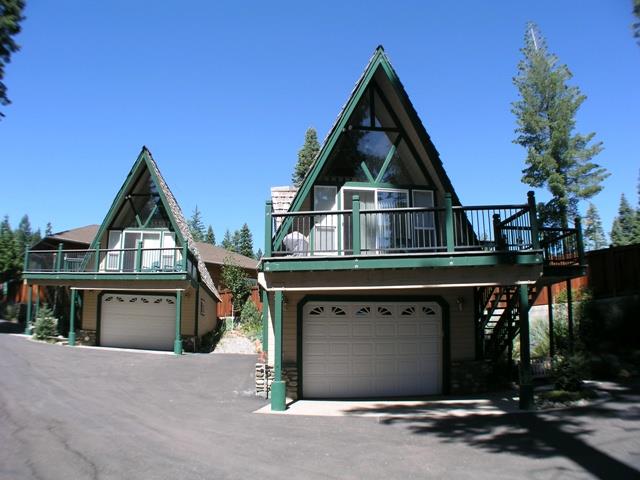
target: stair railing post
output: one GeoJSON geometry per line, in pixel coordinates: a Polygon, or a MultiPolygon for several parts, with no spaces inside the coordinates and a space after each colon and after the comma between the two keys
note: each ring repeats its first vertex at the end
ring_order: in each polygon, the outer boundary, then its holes
{"type": "Polygon", "coordinates": [[[586,264],[585,257],[585,253],[583,235],[581,221],[581,217],[577,216],[575,218],[575,224],[577,245],[579,264],[584,265],[586,264]]]}
{"type": "Polygon", "coordinates": [[[500,223],[500,214],[493,214],[493,227],[494,233],[495,247],[496,251],[500,251],[504,249],[504,248],[500,223]]]}
{"type": "Polygon", "coordinates": [[[530,222],[531,230],[532,250],[539,250],[540,248],[539,227],[537,215],[537,209],[534,191],[530,191],[527,193],[528,201],[529,218],[530,222]]]}

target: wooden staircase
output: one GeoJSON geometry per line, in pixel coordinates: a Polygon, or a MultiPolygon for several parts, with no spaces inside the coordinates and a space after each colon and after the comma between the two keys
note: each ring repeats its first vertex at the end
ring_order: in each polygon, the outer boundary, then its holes
{"type": "MultiPolygon", "coordinates": [[[[479,287],[477,294],[477,319],[478,325],[477,332],[479,336],[477,344],[480,351],[479,357],[495,360],[501,357],[511,344],[520,331],[520,299],[517,286],[502,286],[498,287],[479,287]]],[[[529,308],[535,301],[542,288],[541,284],[528,285],[529,308]]]]}

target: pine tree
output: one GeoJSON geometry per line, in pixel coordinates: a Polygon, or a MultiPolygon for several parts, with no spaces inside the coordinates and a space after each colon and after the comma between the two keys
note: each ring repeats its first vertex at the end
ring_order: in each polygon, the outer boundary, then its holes
{"type": "Polygon", "coordinates": [[[252,234],[249,228],[247,223],[244,223],[239,232],[237,250],[240,254],[248,257],[252,259],[254,255],[252,234]]]}
{"type": "Polygon", "coordinates": [[[299,187],[317,155],[320,149],[320,145],[318,141],[316,130],[312,127],[307,129],[303,146],[298,153],[298,160],[295,166],[292,177],[292,181],[295,186],[299,187]]]}
{"type": "Polygon", "coordinates": [[[205,242],[208,243],[212,245],[216,245],[215,235],[213,229],[211,225],[209,225],[207,231],[205,239],[205,242]]]}
{"type": "Polygon", "coordinates": [[[520,99],[512,104],[512,111],[516,116],[518,126],[514,142],[527,149],[526,167],[523,171],[522,182],[536,188],[546,187],[552,195],[548,210],[554,212],[556,219],[562,226],[567,227],[569,217],[577,214],[578,201],[592,197],[602,190],[602,181],[609,175],[606,170],[590,160],[603,149],[602,141],[589,145],[596,133],[583,134],[574,133],[577,111],[586,98],[577,87],[566,84],[573,77],[566,65],[559,65],[557,57],[548,52],[546,43],[534,24],[528,24],[525,36],[525,45],[522,51],[524,58],[518,63],[518,74],[512,81],[519,91],[520,99]]]}
{"type": "Polygon", "coordinates": [[[51,222],[47,222],[45,232],[45,237],[47,237],[53,235],[53,230],[51,222]]]}
{"type": "Polygon", "coordinates": [[[236,251],[232,236],[228,228],[225,232],[221,246],[225,249],[229,251],[235,252],[236,251]]]}
{"type": "Polygon", "coordinates": [[[633,243],[636,218],[636,213],[631,206],[623,193],[621,196],[618,212],[618,216],[614,219],[610,236],[611,236],[611,241],[614,246],[621,246],[633,243]]]}
{"type": "Polygon", "coordinates": [[[191,217],[187,223],[194,241],[199,242],[204,241],[206,235],[205,230],[204,224],[201,217],[201,212],[196,205],[195,209],[191,217]]]}
{"type": "Polygon", "coordinates": [[[248,280],[248,276],[245,270],[236,264],[234,262],[230,257],[224,259],[224,263],[221,272],[221,282],[223,287],[227,288],[231,291],[234,315],[235,316],[240,312],[244,303],[251,292],[250,286],[248,280]]]}
{"type": "MultiPolygon", "coordinates": [[[[25,5],[24,0],[0,0],[0,104],[5,106],[11,103],[7,95],[7,89],[5,85],[2,81],[4,77],[5,65],[9,63],[11,59],[11,55],[19,50],[19,46],[12,37],[18,34],[21,30],[20,22],[24,19],[23,13],[25,5]]],[[[5,115],[0,111],[0,119],[5,115]]]]}
{"type": "Polygon", "coordinates": [[[26,213],[21,219],[15,232],[14,233],[16,241],[16,246],[21,255],[24,255],[26,248],[31,246],[32,239],[33,235],[29,218],[26,213]]]}
{"type": "Polygon", "coordinates": [[[263,252],[261,248],[258,248],[258,249],[255,254],[255,258],[259,260],[264,256],[263,252]]]}
{"type": "Polygon", "coordinates": [[[593,203],[590,203],[584,220],[584,232],[585,246],[587,250],[594,250],[606,247],[607,246],[606,237],[602,226],[602,222],[598,211],[596,207],[593,203]]]}
{"type": "Polygon", "coordinates": [[[0,224],[0,281],[4,281],[17,276],[19,258],[17,254],[18,250],[14,234],[9,221],[9,217],[5,215],[2,222],[0,224]]]}
{"type": "Polygon", "coordinates": [[[637,187],[637,194],[638,198],[634,225],[632,243],[640,243],[640,173],[639,175],[637,187]]]}
{"type": "Polygon", "coordinates": [[[42,238],[41,231],[39,227],[32,235],[30,245],[32,246],[37,244],[42,238]]]}

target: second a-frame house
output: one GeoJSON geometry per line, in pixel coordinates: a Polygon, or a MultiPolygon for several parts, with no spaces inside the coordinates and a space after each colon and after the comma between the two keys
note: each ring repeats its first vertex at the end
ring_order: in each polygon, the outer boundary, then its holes
{"type": "Polygon", "coordinates": [[[428,135],[381,46],[375,52],[325,140],[316,160],[299,188],[275,187],[266,208],[265,255],[259,266],[259,283],[263,290],[264,320],[263,344],[268,346],[268,358],[258,368],[258,387],[269,391],[273,410],[284,410],[288,398],[366,398],[418,396],[477,390],[501,358],[510,357],[514,338],[521,338],[520,386],[523,407],[531,401],[528,322],[528,309],[543,285],[583,274],[584,258],[579,223],[568,229],[543,228],[539,225],[533,193],[521,202],[503,205],[463,206],[428,135]]]}
{"type": "Polygon", "coordinates": [[[184,344],[195,350],[201,337],[216,328],[216,305],[220,297],[200,255],[181,210],[148,149],[144,146],[88,249],[67,249],[61,241],[56,250],[33,250],[27,252],[23,277],[29,285],[66,287],[70,292],[69,344],[74,345],[77,339],[101,346],[166,350],[181,354],[184,344]]]}

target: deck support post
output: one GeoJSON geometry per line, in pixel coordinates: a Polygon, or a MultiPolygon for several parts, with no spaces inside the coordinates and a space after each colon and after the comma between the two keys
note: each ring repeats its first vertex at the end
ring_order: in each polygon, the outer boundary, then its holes
{"type": "Polygon", "coordinates": [[[353,246],[352,244],[353,255],[361,255],[361,241],[360,218],[360,199],[359,195],[353,195],[352,202],[352,236],[353,246]]]}
{"type": "Polygon", "coordinates": [[[142,269],[142,240],[137,240],[136,245],[136,255],[135,268],[135,272],[140,273],[142,269]]]}
{"type": "Polygon", "coordinates": [[[520,305],[519,317],[520,327],[520,357],[519,380],[519,408],[525,410],[533,409],[533,387],[530,356],[529,314],[529,298],[527,285],[519,285],[520,305]]]}
{"type": "Polygon", "coordinates": [[[452,198],[451,193],[448,192],[444,194],[445,221],[446,244],[447,252],[452,252],[455,250],[454,229],[454,223],[452,205],[452,198]]]}
{"type": "Polygon", "coordinates": [[[75,346],[76,339],[75,328],[76,301],[77,299],[77,291],[74,287],[71,290],[70,306],[69,329],[68,338],[68,342],[69,346],[75,346]]]}
{"type": "Polygon", "coordinates": [[[24,335],[31,335],[31,324],[32,302],[32,286],[27,283],[27,300],[25,322],[25,330],[24,335]]]}
{"type": "Polygon", "coordinates": [[[567,302],[567,311],[568,333],[569,353],[572,354],[574,353],[574,329],[573,306],[571,280],[571,279],[566,280],[567,302]]]}
{"type": "Polygon", "coordinates": [[[262,350],[266,355],[268,352],[268,324],[269,320],[268,316],[269,310],[269,299],[267,290],[262,290],[261,294],[262,304],[262,350]]]}
{"type": "Polygon", "coordinates": [[[34,286],[34,292],[36,296],[35,301],[35,309],[34,318],[37,318],[39,313],[40,307],[40,286],[34,286]]]}
{"type": "Polygon", "coordinates": [[[549,285],[545,288],[547,288],[548,315],[549,341],[549,356],[554,359],[555,353],[555,347],[554,324],[553,297],[552,288],[553,286],[549,285]]]}
{"type": "Polygon", "coordinates": [[[271,386],[271,409],[274,411],[282,411],[286,410],[286,384],[282,379],[282,346],[283,302],[283,291],[275,291],[274,297],[274,338],[275,342],[274,349],[274,379],[271,386]]]}
{"type": "Polygon", "coordinates": [[[182,290],[176,290],[176,300],[175,305],[176,305],[175,328],[174,351],[174,355],[181,355],[183,352],[182,348],[181,331],[181,314],[182,294],[182,290]]]}
{"type": "Polygon", "coordinates": [[[272,206],[273,204],[271,200],[268,200],[265,205],[265,225],[264,248],[264,252],[263,257],[268,258],[272,256],[273,229],[272,214],[272,206]]]}
{"type": "MultiPolygon", "coordinates": [[[[510,312],[507,318],[507,336],[508,334],[507,355],[508,381],[511,382],[513,378],[514,363],[513,360],[513,345],[514,339],[512,335],[514,330],[513,323],[513,316],[510,312]]],[[[511,299],[509,289],[506,289],[506,305],[510,305],[511,299]]]]}
{"type": "Polygon", "coordinates": [[[55,272],[61,272],[62,267],[63,251],[63,243],[59,243],[58,246],[55,262],[55,272]]]}

